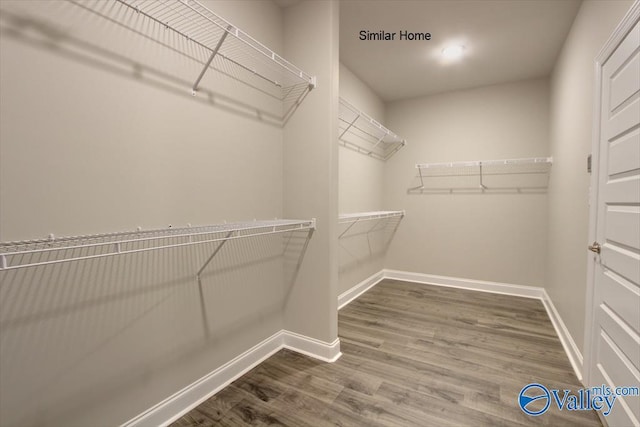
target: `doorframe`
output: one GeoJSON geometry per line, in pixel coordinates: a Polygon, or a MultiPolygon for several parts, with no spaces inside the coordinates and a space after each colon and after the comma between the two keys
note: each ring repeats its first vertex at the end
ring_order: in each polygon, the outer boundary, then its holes
{"type": "MultiPolygon", "coordinates": [[[[640,18],[640,0],[636,0],[632,5],[595,58],[594,68],[595,70],[592,139],[590,188],[589,193],[589,219],[588,242],[590,243],[596,240],[596,232],[598,204],[599,175],[601,116],[602,88],[601,82],[603,65],[635,25],[640,18]]],[[[593,360],[595,348],[592,337],[595,326],[594,304],[595,298],[595,272],[597,255],[588,251],[587,277],[585,317],[585,326],[583,372],[583,383],[586,387],[591,385],[592,371],[591,361],[593,360]]]]}

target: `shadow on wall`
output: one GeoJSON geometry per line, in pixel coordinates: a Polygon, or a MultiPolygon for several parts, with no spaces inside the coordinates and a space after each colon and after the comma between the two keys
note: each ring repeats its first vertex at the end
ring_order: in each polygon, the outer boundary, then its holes
{"type": "MultiPolygon", "coordinates": [[[[0,275],[0,425],[80,425],[98,414],[111,414],[109,408],[129,407],[132,417],[231,359],[254,343],[281,329],[281,313],[303,259],[312,232],[288,232],[280,235],[259,236],[227,242],[202,272],[200,286],[195,275],[216,248],[216,243],[182,247],[3,271],[0,275]],[[132,395],[140,406],[140,400],[147,400],[145,407],[130,407],[132,395]],[[159,393],[153,396],[148,392],[150,386],[159,393]]],[[[126,421],[121,419],[101,419],[102,424],[116,424],[126,421]]]]}
{"type": "MultiPolygon", "coordinates": [[[[265,81],[254,74],[217,56],[213,60],[198,87],[197,95],[192,95],[191,89],[210,56],[209,50],[151,20],[120,3],[94,0],[80,3],[75,1],[61,2],[38,2],[37,7],[24,7],[32,2],[0,1],[0,36],[39,49],[99,70],[108,72],[176,95],[250,119],[278,127],[283,127],[309,92],[309,86],[303,84],[282,88],[265,81]]],[[[43,73],[48,71],[45,64],[43,73]]]]}
{"type": "Polygon", "coordinates": [[[359,222],[350,226],[346,224],[342,225],[343,229],[339,237],[340,255],[339,273],[343,274],[358,268],[373,260],[382,258],[386,252],[400,224],[402,217],[394,217],[390,218],[382,218],[370,221],[359,222]]]}

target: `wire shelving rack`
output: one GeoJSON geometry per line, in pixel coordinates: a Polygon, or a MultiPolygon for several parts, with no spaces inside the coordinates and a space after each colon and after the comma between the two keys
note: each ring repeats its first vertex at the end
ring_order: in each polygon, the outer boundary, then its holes
{"type": "MultiPolygon", "coordinates": [[[[340,238],[350,230],[354,226],[358,223],[366,221],[376,220],[380,221],[385,219],[396,218],[402,218],[406,215],[404,210],[397,211],[375,211],[352,213],[340,214],[338,224],[349,224],[338,237],[340,238]]],[[[374,227],[369,231],[375,229],[375,224],[374,227]]]]}
{"type": "Polygon", "coordinates": [[[222,68],[227,72],[249,79],[255,77],[279,89],[283,100],[293,93],[300,93],[300,85],[311,90],[316,84],[316,78],[308,74],[208,8],[197,0],[115,0],[120,3],[183,37],[188,41],[194,43],[209,52],[209,57],[199,75],[194,77],[192,94],[196,95],[200,82],[216,58],[221,58],[223,62],[222,68]]]}
{"type": "Polygon", "coordinates": [[[45,239],[9,242],[0,242],[0,272],[9,270],[120,255],[219,242],[219,246],[202,268],[206,266],[220,249],[222,244],[228,241],[251,237],[306,230],[312,232],[316,226],[315,219],[301,220],[275,219],[221,224],[203,226],[176,228],[145,230],[65,237],[50,237],[45,239]]]}
{"type": "Polygon", "coordinates": [[[381,219],[397,217],[402,217],[406,214],[404,210],[400,210],[398,211],[374,211],[354,213],[340,214],[339,217],[339,223],[344,224],[361,221],[381,219]]]}
{"type": "Polygon", "coordinates": [[[522,182],[522,179],[514,183],[513,176],[519,175],[523,178],[535,183],[536,187],[546,188],[549,173],[554,160],[550,157],[532,157],[530,158],[521,158],[493,160],[449,162],[416,164],[420,186],[410,189],[420,191],[429,187],[427,182],[428,178],[439,183],[451,183],[450,179],[457,177],[469,177],[475,181],[474,188],[482,190],[489,190],[493,187],[486,180],[502,176],[511,176],[510,181],[502,184],[512,188],[528,187],[530,183],[522,182]],[[540,176],[544,180],[535,179],[540,176]]]}
{"type": "Polygon", "coordinates": [[[385,161],[392,156],[406,144],[407,141],[388,129],[365,113],[361,111],[343,98],[340,98],[339,107],[339,143],[345,147],[366,155],[385,161]]]}

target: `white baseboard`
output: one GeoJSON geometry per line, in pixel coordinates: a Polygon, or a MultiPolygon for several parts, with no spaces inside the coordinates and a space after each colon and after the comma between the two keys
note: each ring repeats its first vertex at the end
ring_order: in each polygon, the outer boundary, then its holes
{"type": "Polygon", "coordinates": [[[563,321],[546,291],[547,290],[543,290],[542,302],[548,314],[565,351],[577,377],[581,382],[583,378],[582,374],[583,366],[583,357],[580,350],[573,339],[568,329],[563,321]]]}
{"type": "Polygon", "coordinates": [[[381,270],[362,281],[348,290],[344,292],[338,296],[338,309],[341,309],[355,299],[377,284],[386,277],[384,275],[385,270],[381,270]]]}
{"type": "Polygon", "coordinates": [[[233,359],[139,415],[123,424],[121,427],[167,426],[215,394],[281,349],[286,348],[326,362],[335,362],[341,355],[339,338],[329,343],[295,333],[290,331],[281,330],[233,359]]]}
{"type": "Polygon", "coordinates": [[[428,284],[451,287],[462,289],[472,290],[523,297],[541,299],[543,295],[544,289],[539,287],[527,286],[496,282],[484,281],[471,279],[442,276],[428,274],[407,272],[395,270],[390,270],[384,269],[384,278],[407,281],[417,283],[428,284]]]}
{"type": "MultiPolygon", "coordinates": [[[[281,349],[286,348],[326,362],[335,362],[341,355],[339,338],[329,343],[288,331],[281,330],[245,352],[134,418],[123,424],[123,427],[166,426],[221,390],[235,380],[281,349]]],[[[583,359],[580,351],[544,288],[433,275],[384,269],[364,280],[338,297],[338,307],[342,308],[359,296],[386,278],[424,284],[452,287],[456,288],[540,299],[548,314],[578,379],[582,380],[583,359]]]]}
{"type": "Polygon", "coordinates": [[[339,338],[336,338],[331,344],[292,332],[283,330],[283,347],[314,358],[327,362],[335,362],[341,355],[339,338]]]}
{"type": "Polygon", "coordinates": [[[539,299],[543,304],[578,379],[582,381],[583,358],[579,349],[545,289],[541,287],[526,286],[504,283],[426,274],[384,269],[345,292],[338,297],[338,307],[342,308],[384,279],[391,279],[423,284],[442,286],[522,297],[539,299]]]}

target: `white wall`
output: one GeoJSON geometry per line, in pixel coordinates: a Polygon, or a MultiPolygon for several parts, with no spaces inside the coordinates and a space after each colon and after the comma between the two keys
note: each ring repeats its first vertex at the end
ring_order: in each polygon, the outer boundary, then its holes
{"type": "MultiPolygon", "coordinates": [[[[385,210],[383,199],[385,162],[340,145],[339,150],[339,213],[349,213],[385,210]]],[[[384,268],[384,257],[389,235],[382,231],[368,232],[376,222],[364,222],[349,229],[339,240],[339,294],[346,291],[361,281],[384,268]]],[[[365,84],[344,65],[340,63],[340,96],[359,109],[381,123],[385,123],[384,116],[385,106],[381,99],[365,84]]],[[[346,230],[348,223],[339,226],[340,235],[346,230]]]]}
{"type": "MultiPolygon", "coordinates": [[[[61,236],[161,227],[283,217],[283,129],[275,120],[282,112],[280,103],[243,83],[214,72],[206,73],[199,96],[191,97],[190,89],[207,56],[183,39],[112,2],[0,2],[0,241],[41,238],[51,233],[61,236]],[[117,24],[100,15],[121,18],[117,24]],[[174,48],[198,59],[189,59],[174,48]]],[[[200,291],[194,273],[214,249],[214,245],[201,246],[4,272],[0,277],[0,425],[74,425],[118,425],[159,402],[281,329],[291,278],[283,273],[283,238],[267,237],[228,243],[206,270],[200,291]]],[[[271,2],[208,2],[211,8],[281,53],[284,47],[282,10],[271,2]]],[[[286,254],[296,262],[300,247],[286,254]]]]}
{"type": "MultiPolygon", "coordinates": [[[[384,161],[370,157],[341,145],[339,151],[339,209],[341,213],[364,212],[384,209],[382,199],[384,172],[384,161]]],[[[381,99],[365,84],[344,65],[340,63],[340,96],[362,111],[381,123],[385,124],[384,117],[385,106],[381,99]]]]}
{"type": "Polygon", "coordinates": [[[407,214],[392,241],[385,264],[386,268],[454,277],[536,286],[544,285],[546,262],[547,195],[543,192],[519,193],[515,191],[481,193],[476,190],[460,193],[412,193],[407,190],[419,184],[415,164],[420,163],[548,156],[549,84],[545,78],[485,87],[396,102],[388,105],[386,116],[387,124],[410,142],[386,163],[384,206],[407,210],[407,214]]]}
{"type": "MultiPolygon", "coordinates": [[[[173,32],[159,32],[158,42],[134,33],[141,30],[141,19],[129,21],[130,29],[110,22],[96,13],[129,15],[124,7],[105,2],[86,2],[98,13],[61,1],[4,2],[2,65],[2,141],[0,235],[2,241],[45,237],[50,233],[61,236],[159,227],[227,221],[282,216],[282,128],[266,123],[244,105],[255,107],[268,113],[280,108],[268,98],[240,83],[208,72],[201,85],[212,94],[191,97],[190,88],[203,65],[171,50],[181,48],[202,61],[207,57],[198,50],[183,46],[173,32]]],[[[281,11],[269,2],[256,2],[252,9],[249,2],[222,2],[225,9],[260,35],[278,44],[273,49],[282,50],[281,11]]]]}
{"type": "Polygon", "coordinates": [[[554,69],[551,81],[551,96],[550,153],[555,159],[549,187],[548,269],[546,287],[549,294],[579,348],[583,348],[584,342],[587,258],[589,202],[589,175],[586,170],[587,157],[591,150],[593,114],[594,77],[594,58],[631,5],[633,1],[585,1],[580,8],[554,69]]]}
{"type": "Polygon", "coordinates": [[[338,24],[339,20],[338,3],[334,1],[306,1],[285,9],[285,51],[287,58],[303,67],[313,70],[318,78],[318,86],[303,102],[285,128],[284,145],[284,215],[290,218],[317,218],[317,227],[295,281],[287,291],[284,312],[284,324],[286,329],[328,343],[334,343],[338,336],[337,325],[337,295],[338,269],[337,236],[338,206],[338,163],[337,132],[339,59],[338,55],[339,37],[338,24]]]}

